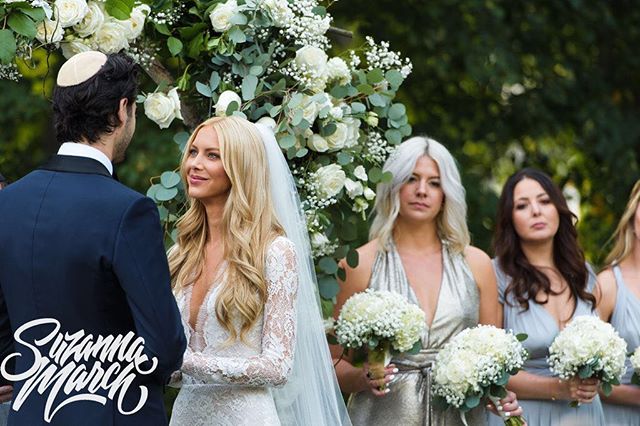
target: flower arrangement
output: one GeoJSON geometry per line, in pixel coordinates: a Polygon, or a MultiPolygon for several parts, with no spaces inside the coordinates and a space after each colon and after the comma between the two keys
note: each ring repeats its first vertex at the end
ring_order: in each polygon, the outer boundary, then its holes
{"type": "Polygon", "coordinates": [[[634,370],[634,372],[631,379],[631,383],[636,385],[640,385],[640,347],[638,347],[630,356],[631,365],[634,370]]]}
{"type": "MultiPolygon", "coordinates": [[[[578,316],[571,321],[557,336],[550,347],[548,360],[551,370],[561,378],[566,380],[578,375],[581,379],[596,378],[602,382],[602,389],[606,396],[611,393],[613,385],[619,385],[621,377],[625,373],[626,343],[609,323],[604,322],[595,316],[578,316]]],[[[570,405],[577,406],[577,401],[573,401],[570,405]]]]}
{"type": "Polygon", "coordinates": [[[384,377],[384,368],[389,362],[391,358],[391,353],[417,353],[421,347],[421,335],[426,326],[424,312],[417,306],[408,302],[403,296],[391,292],[368,289],[363,292],[355,294],[346,301],[335,324],[335,333],[338,344],[347,349],[359,349],[364,348],[368,350],[368,363],[371,377],[375,379],[384,377]]]}
{"type": "MultiPolygon", "coordinates": [[[[437,355],[433,374],[434,380],[433,392],[435,404],[443,408],[451,406],[461,410],[464,421],[464,413],[478,406],[484,398],[488,398],[497,406],[500,399],[506,396],[506,385],[510,376],[515,375],[522,367],[529,354],[520,342],[526,338],[526,334],[516,336],[509,332],[489,325],[480,325],[463,331],[450,340],[437,355]]],[[[524,425],[524,420],[520,417],[504,418],[507,425],[524,425]]]]}

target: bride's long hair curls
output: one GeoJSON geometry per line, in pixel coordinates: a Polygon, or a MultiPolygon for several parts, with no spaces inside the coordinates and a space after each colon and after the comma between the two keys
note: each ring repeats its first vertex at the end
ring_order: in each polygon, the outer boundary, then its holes
{"type": "MultiPolygon", "coordinates": [[[[242,341],[261,314],[267,297],[267,286],[265,276],[265,261],[268,246],[272,240],[284,232],[275,215],[272,203],[268,171],[263,142],[254,125],[246,120],[236,117],[213,117],[198,126],[189,139],[182,158],[180,172],[183,182],[187,185],[187,172],[185,165],[191,144],[201,129],[206,126],[212,127],[218,136],[222,165],[231,182],[231,187],[222,215],[222,235],[223,257],[227,264],[225,280],[232,285],[223,285],[216,300],[215,312],[220,324],[230,333],[230,342],[239,337],[242,341]],[[239,334],[234,325],[234,319],[239,319],[241,326],[239,334]]],[[[187,285],[196,280],[203,270],[205,244],[209,238],[206,212],[202,201],[189,197],[190,206],[177,224],[178,233],[177,242],[169,251],[169,265],[174,291],[180,291],[187,285]]]]}
{"type": "MultiPolygon", "coordinates": [[[[537,294],[541,291],[548,295],[555,294],[547,277],[541,270],[531,264],[522,250],[519,237],[513,224],[514,190],[517,184],[525,178],[532,179],[539,183],[548,196],[558,212],[559,220],[558,229],[553,239],[553,259],[558,271],[566,281],[575,300],[581,299],[591,304],[594,309],[596,298],[586,289],[589,275],[584,256],[579,246],[577,230],[574,225],[575,215],[571,212],[561,191],[545,173],[532,168],[526,168],[510,176],[503,188],[498,205],[496,228],[493,244],[495,253],[502,271],[512,279],[505,292],[505,296],[512,293],[515,300],[523,309],[529,310],[529,300],[534,300],[537,294]]],[[[546,300],[537,303],[546,304],[546,300]]]]}

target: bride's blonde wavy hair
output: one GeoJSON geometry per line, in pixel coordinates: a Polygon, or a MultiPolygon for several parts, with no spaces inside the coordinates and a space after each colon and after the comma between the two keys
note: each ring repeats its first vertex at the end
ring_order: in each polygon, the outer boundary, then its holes
{"type": "MultiPolygon", "coordinates": [[[[215,312],[220,324],[229,332],[231,341],[244,338],[261,314],[267,297],[265,270],[266,251],[270,242],[284,232],[276,217],[272,204],[266,156],[263,142],[255,126],[248,121],[238,117],[213,117],[198,126],[188,140],[181,162],[180,173],[184,183],[188,186],[186,162],[191,144],[201,129],[206,126],[213,128],[218,137],[222,165],[231,182],[231,188],[223,211],[221,224],[222,232],[223,259],[227,262],[225,281],[216,299],[215,312]],[[240,320],[241,326],[239,334],[232,322],[236,318],[240,320]]],[[[201,200],[189,197],[189,208],[177,223],[177,242],[169,251],[169,265],[173,290],[179,291],[197,279],[203,271],[205,243],[209,240],[206,210],[201,200]]]]}

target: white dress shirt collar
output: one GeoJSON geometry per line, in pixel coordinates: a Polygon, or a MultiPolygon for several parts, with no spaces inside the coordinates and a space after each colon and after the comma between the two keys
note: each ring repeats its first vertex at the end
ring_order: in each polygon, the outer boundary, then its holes
{"type": "Polygon", "coordinates": [[[102,152],[95,148],[85,144],[70,142],[64,142],[58,150],[58,155],[62,155],[84,157],[90,158],[100,162],[100,163],[104,165],[111,175],[113,175],[113,167],[111,162],[107,156],[102,152]]]}

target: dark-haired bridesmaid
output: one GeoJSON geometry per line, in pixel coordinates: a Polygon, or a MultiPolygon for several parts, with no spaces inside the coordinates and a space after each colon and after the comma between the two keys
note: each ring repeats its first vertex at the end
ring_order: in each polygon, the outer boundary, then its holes
{"type": "MultiPolygon", "coordinates": [[[[523,343],[531,355],[523,370],[511,378],[507,387],[517,394],[529,426],[570,425],[604,425],[602,406],[598,396],[598,381],[594,379],[582,379],[561,380],[553,375],[547,363],[548,349],[555,337],[576,315],[595,315],[596,299],[593,293],[596,285],[596,277],[578,245],[574,218],[561,191],[546,174],[538,170],[527,168],[512,175],[505,184],[499,202],[494,247],[496,256],[494,263],[498,280],[499,300],[503,307],[504,329],[511,329],[516,333],[527,333],[528,339],[523,343]],[[578,408],[569,408],[569,400],[581,403],[578,408]]],[[[499,425],[498,419],[490,419],[490,424],[499,425]]]]}
{"type": "MultiPolygon", "coordinates": [[[[640,180],[634,186],[622,217],[612,238],[614,246],[605,261],[606,265],[598,277],[603,296],[599,308],[601,315],[611,323],[625,341],[630,352],[640,346],[640,236],[637,232],[640,228],[640,180]]],[[[621,382],[622,386],[616,386],[609,397],[603,397],[603,406],[606,424],[610,426],[640,426],[640,387],[630,383],[633,372],[630,362],[627,358],[627,372],[621,382]]]]}

